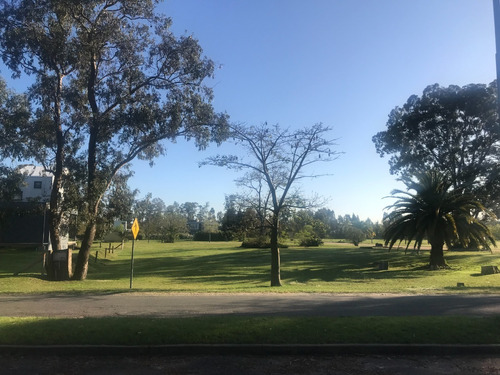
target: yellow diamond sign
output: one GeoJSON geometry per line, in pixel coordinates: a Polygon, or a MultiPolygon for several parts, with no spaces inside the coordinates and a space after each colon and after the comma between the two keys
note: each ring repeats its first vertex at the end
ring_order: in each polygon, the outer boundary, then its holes
{"type": "Polygon", "coordinates": [[[131,228],[134,240],[137,238],[137,235],[139,231],[139,224],[137,219],[136,217],[133,223],[131,228]]]}

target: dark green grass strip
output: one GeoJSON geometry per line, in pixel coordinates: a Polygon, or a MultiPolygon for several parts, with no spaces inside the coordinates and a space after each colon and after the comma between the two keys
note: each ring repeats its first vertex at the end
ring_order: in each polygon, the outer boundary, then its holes
{"type": "Polygon", "coordinates": [[[72,319],[46,318],[22,318],[0,317],[0,345],[156,345],[179,344],[324,344],[347,343],[412,344],[500,344],[500,317],[352,317],[330,318],[322,317],[308,318],[286,317],[229,317],[207,317],[166,319],[162,318],[94,318],[72,319]]]}

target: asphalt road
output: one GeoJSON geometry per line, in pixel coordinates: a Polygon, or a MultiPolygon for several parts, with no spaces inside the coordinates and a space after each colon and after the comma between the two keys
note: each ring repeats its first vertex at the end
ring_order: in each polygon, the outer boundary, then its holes
{"type": "MultiPolygon", "coordinates": [[[[57,316],[62,317],[145,316],[174,317],[226,314],[253,315],[331,316],[393,316],[416,315],[469,315],[482,316],[500,314],[500,295],[386,295],[288,294],[185,294],[155,294],[126,293],[120,294],[74,296],[56,295],[0,295],[0,316],[57,316]]],[[[92,374],[101,375],[130,374],[153,375],[169,373],[176,374],[213,374],[222,375],[237,374],[310,375],[335,374],[377,375],[385,374],[398,375],[449,375],[500,374],[500,356],[495,354],[477,356],[471,355],[432,356],[428,355],[304,355],[249,355],[244,353],[228,355],[207,355],[192,353],[183,356],[161,355],[143,355],[133,356],[105,354],[94,355],[82,350],[79,355],[58,354],[56,349],[52,354],[32,352],[10,353],[7,348],[0,351],[0,373],[7,375],[34,373],[41,375],[64,374],[84,375],[92,374]]]]}
{"type": "Polygon", "coordinates": [[[96,317],[105,316],[140,316],[177,317],[229,314],[238,315],[275,315],[298,316],[418,316],[441,315],[460,315],[477,316],[500,315],[500,295],[401,295],[380,294],[358,295],[324,294],[171,294],[126,293],[122,294],[70,296],[66,295],[0,295],[0,316],[96,317]]]}

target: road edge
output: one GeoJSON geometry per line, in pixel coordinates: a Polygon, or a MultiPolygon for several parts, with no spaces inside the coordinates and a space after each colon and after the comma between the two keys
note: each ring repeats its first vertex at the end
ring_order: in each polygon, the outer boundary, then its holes
{"type": "Polygon", "coordinates": [[[213,345],[192,345],[119,346],[109,345],[46,345],[42,346],[18,345],[0,345],[0,355],[38,355],[42,356],[59,355],[68,356],[73,355],[114,356],[112,355],[129,356],[156,355],[166,356],[217,355],[431,355],[435,356],[452,355],[500,355],[500,345],[448,345],[426,344],[336,344],[316,345],[261,345],[257,344],[249,345],[233,345],[229,344],[213,345]]]}

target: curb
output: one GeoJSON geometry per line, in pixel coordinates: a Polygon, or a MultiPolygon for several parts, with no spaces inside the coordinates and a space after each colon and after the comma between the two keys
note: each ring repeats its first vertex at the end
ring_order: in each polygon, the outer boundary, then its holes
{"type": "Polygon", "coordinates": [[[141,346],[89,345],[50,345],[44,346],[32,345],[0,345],[0,355],[10,354],[15,355],[38,355],[42,356],[63,355],[107,356],[111,355],[130,356],[159,355],[165,356],[184,355],[188,356],[197,355],[310,355],[431,355],[435,356],[452,355],[500,355],[500,345],[475,345],[399,344],[341,344],[307,345],[210,345],[175,345],[141,346]]]}

